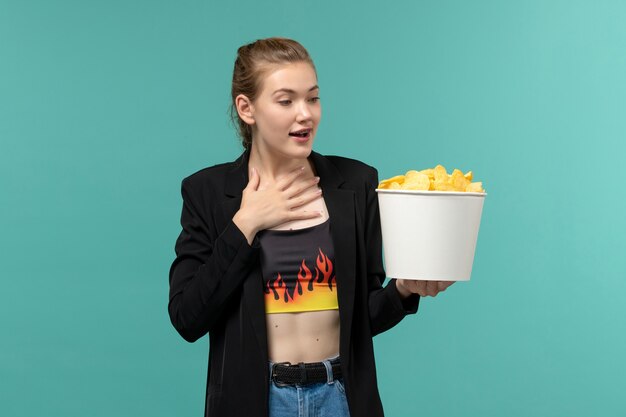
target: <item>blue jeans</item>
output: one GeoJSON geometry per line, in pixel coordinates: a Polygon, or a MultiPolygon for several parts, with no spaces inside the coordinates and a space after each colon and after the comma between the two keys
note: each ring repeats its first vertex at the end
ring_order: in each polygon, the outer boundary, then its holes
{"type": "Polygon", "coordinates": [[[269,402],[269,417],[346,417],[350,416],[342,377],[334,380],[330,360],[335,358],[330,358],[323,361],[325,363],[328,377],[326,382],[308,384],[304,385],[299,384],[286,386],[280,386],[271,380],[271,369],[274,362],[269,361],[270,377],[269,402]]]}

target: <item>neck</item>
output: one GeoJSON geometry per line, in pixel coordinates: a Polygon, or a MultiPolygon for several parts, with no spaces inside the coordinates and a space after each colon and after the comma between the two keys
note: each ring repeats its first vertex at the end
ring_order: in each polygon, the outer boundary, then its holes
{"type": "Polygon", "coordinates": [[[262,184],[271,183],[295,170],[301,166],[305,166],[305,176],[315,175],[312,164],[307,158],[295,158],[270,152],[266,149],[261,149],[253,142],[250,151],[248,166],[250,169],[254,167],[259,175],[262,184]]]}

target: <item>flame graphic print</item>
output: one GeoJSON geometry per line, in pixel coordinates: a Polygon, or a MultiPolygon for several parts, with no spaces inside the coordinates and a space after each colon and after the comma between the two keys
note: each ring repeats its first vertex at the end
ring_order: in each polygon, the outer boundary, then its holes
{"type": "Polygon", "coordinates": [[[336,282],[332,260],[319,248],[313,272],[307,265],[304,258],[301,263],[295,279],[285,281],[279,272],[274,279],[269,279],[264,289],[266,313],[291,312],[325,310],[338,308],[336,288],[336,282]]]}

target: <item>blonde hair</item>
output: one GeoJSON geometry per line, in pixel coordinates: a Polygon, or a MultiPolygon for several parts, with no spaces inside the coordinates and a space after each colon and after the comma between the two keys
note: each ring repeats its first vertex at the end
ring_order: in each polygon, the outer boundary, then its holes
{"type": "Polygon", "coordinates": [[[252,128],[240,118],[236,108],[235,98],[241,93],[254,103],[262,87],[262,82],[265,75],[275,65],[302,62],[310,63],[317,76],[315,66],[308,52],[301,44],[294,40],[280,37],[261,39],[238,48],[237,55],[234,66],[231,90],[232,101],[229,110],[231,121],[237,128],[237,132],[245,149],[250,149],[252,142],[252,128]]]}

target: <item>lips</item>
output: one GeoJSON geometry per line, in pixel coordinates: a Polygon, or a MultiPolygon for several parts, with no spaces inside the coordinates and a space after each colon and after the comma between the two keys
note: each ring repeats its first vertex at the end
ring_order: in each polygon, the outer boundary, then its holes
{"type": "Polygon", "coordinates": [[[307,129],[302,129],[297,131],[291,132],[288,134],[291,136],[302,137],[307,137],[310,133],[313,130],[309,128],[305,128],[307,129]]]}

